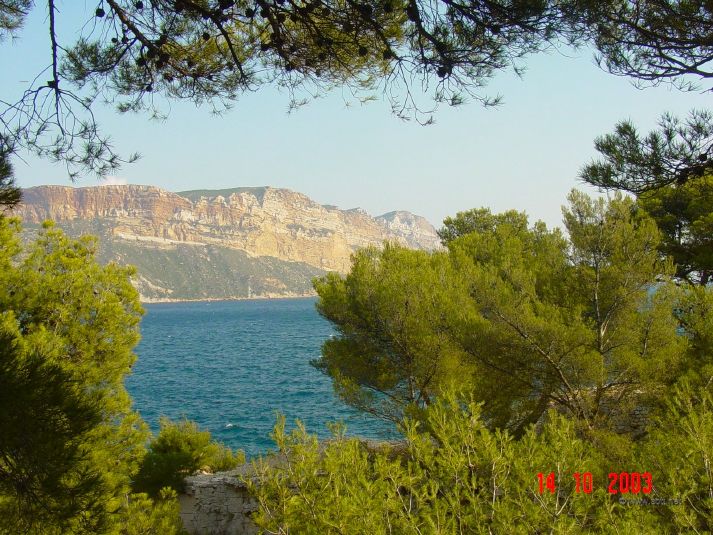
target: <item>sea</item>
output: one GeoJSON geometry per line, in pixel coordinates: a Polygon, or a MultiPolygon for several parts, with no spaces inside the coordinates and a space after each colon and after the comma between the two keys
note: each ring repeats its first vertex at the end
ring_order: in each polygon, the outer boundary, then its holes
{"type": "Polygon", "coordinates": [[[141,323],[141,341],[135,351],[138,358],[126,383],[135,408],[156,432],[160,415],[175,419],[188,418],[212,433],[213,438],[234,449],[242,449],[249,458],[276,448],[270,436],[278,413],[284,414],[289,428],[293,428],[298,418],[310,433],[329,438],[328,422],[342,421],[346,426],[348,435],[380,440],[396,438],[394,425],[355,410],[343,403],[333,392],[331,379],[310,365],[310,361],[319,357],[321,345],[335,333],[333,326],[316,312],[315,298],[298,298],[144,304],[145,314],[141,323]]]}

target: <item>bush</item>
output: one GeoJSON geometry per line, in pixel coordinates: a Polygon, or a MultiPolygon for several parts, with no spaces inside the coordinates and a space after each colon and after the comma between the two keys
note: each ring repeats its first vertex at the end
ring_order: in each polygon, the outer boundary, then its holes
{"type": "Polygon", "coordinates": [[[134,480],[133,487],[136,492],[144,492],[155,498],[164,487],[168,487],[178,492],[184,491],[184,478],[200,469],[211,472],[231,470],[245,461],[243,451],[233,452],[228,448],[212,440],[209,432],[200,430],[196,423],[187,420],[173,422],[167,418],[160,418],[160,433],[151,441],[148,451],[134,480]]]}
{"type": "Polygon", "coordinates": [[[123,521],[119,534],[124,535],[180,535],[185,534],[179,514],[179,507],[175,491],[167,488],[160,492],[158,499],[153,500],[143,493],[130,495],[123,509],[123,521]]]}
{"type": "Polygon", "coordinates": [[[300,425],[288,435],[281,417],[273,434],[283,460],[265,458],[255,461],[256,478],[245,480],[260,506],[254,518],[259,527],[272,533],[429,534],[472,533],[638,533],[711,532],[713,500],[710,495],[713,409],[709,387],[696,391],[679,387],[658,428],[642,441],[621,444],[611,452],[602,448],[603,437],[579,428],[580,423],[552,412],[538,430],[533,426],[518,440],[506,432],[491,431],[482,423],[480,406],[449,395],[426,409],[423,423],[404,421],[407,449],[399,455],[369,451],[358,440],[346,438],[339,427],[332,441],[323,446],[300,425]],[[652,472],[653,488],[651,494],[609,494],[609,472],[652,472]],[[575,474],[592,473],[593,492],[577,492],[575,474]],[[551,494],[545,485],[540,493],[538,473],[546,474],[554,472],[557,486],[551,494]],[[636,500],[660,500],[655,506],[636,504],[636,500]]]}
{"type": "Polygon", "coordinates": [[[45,535],[73,534],[174,535],[182,532],[175,493],[164,493],[155,501],[144,495],[131,495],[130,482],[146,452],[147,426],[131,408],[131,400],[124,387],[124,379],[136,357],[132,351],[139,339],[138,326],[142,312],[137,292],[131,285],[132,268],[98,264],[95,257],[96,240],[87,236],[74,241],[47,222],[35,241],[25,245],[20,242],[20,221],[0,215],[0,535],[32,534],[45,535]]]}

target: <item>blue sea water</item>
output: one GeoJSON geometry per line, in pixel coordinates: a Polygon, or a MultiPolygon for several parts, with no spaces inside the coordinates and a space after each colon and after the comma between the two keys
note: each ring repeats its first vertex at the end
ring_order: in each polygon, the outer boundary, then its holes
{"type": "Polygon", "coordinates": [[[139,359],[127,381],[127,388],[134,400],[134,406],[155,431],[158,426],[158,419],[162,414],[174,419],[185,416],[211,432],[214,438],[235,449],[243,449],[248,456],[262,453],[275,446],[269,436],[275,423],[275,410],[286,414],[288,425],[293,426],[295,417],[302,420],[309,431],[323,437],[330,436],[325,423],[340,420],[347,424],[347,434],[379,439],[393,438],[394,426],[358,412],[345,405],[334,395],[330,379],[311,366],[309,360],[319,357],[321,344],[335,332],[330,324],[318,315],[312,298],[295,299],[195,302],[144,305],[146,312],[141,324],[142,340],[136,350],[139,359]]]}

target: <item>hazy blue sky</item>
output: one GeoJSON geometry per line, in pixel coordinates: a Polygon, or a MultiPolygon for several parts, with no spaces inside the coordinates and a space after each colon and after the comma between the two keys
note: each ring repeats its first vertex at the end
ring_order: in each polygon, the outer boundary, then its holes
{"type": "MultiPolygon", "coordinates": [[[[271,88],[244,96],[228,114],[220,118],[186,103],[173,103],[169,119],[160,123],[139,115],[116,115],[108,108],[97,112],[104,130],[112,135],[116,149],[126,155],[138,150],[143,159],[120,170],[117,178],[132,183],[154,185],[174,191],[189,189],[271,185],[301,191],[320,203],[349,208],[359,206],[376,215],[399,208],[421,214],[438,226],[444,217],[469,208],[486,206],[496,211],[517,208],[552,225],[560,222],[560,207],[571,187],[585,187],[576,179],[581,166],[595,156],[593,139],[612,130],[616,122],[627,117],[648,131],[664,110],[682,115],[692,108],[709,107],[710,94],[680,92],[667,86],[638,90],[626,79],[612,76],[598,69],[588,51],[530,56],[523,80],[509,73],[499,73],[486,91],[490,95],[503,94],[504,105],[488,110],[474,102],[455,108],[441,107],[432,126],[424,127],[394,118],[386,101],[347,107],[340,91],[287,115],[288,95],[271,88]]],[[[19,39],[0,43],[0,99],[17,98],[26,81],[50,61],[44,6],[39,5],[19,39]]],[[[22,187],[44,184],[70,184],[63,167],[27,157],[25,163],[15,159],[16,178],[22,187]]],[[[81,11],[84,1],[61,3],[60,29],[69,37],[83,22],[71,9],[81,11]]],[[[76,185],[95,185],[96,177],[78,179],[76,185]]]]}

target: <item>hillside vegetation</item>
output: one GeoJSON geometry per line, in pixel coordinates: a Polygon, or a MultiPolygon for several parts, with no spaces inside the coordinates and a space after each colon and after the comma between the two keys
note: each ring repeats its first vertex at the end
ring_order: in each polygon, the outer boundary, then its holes
{"type": "Polygon", "coordinates": [[[135,284],[143,301],[301,296],[313,294],[311,279],[330,271],[347,272],[351,255],[360,248],[389,240],[419,249],[439,247],[435,229],[423,218],[401,210],[373,218],[360,209],[346,210],[319,205],[304,195],[287,190],[264,187],[249,187],[220,190],[199,190],[175,193],[148,186],[105,186],[86,188],[69,188],[57,186],[42,186],[24,190],[22,203],[13,211],[23,219],[28,241],[45,220],[52,220],[70,236],[76,238],[87,234],[99,236],[98,260],[103,263],[114,261],[139,268],[135,284]]]}

